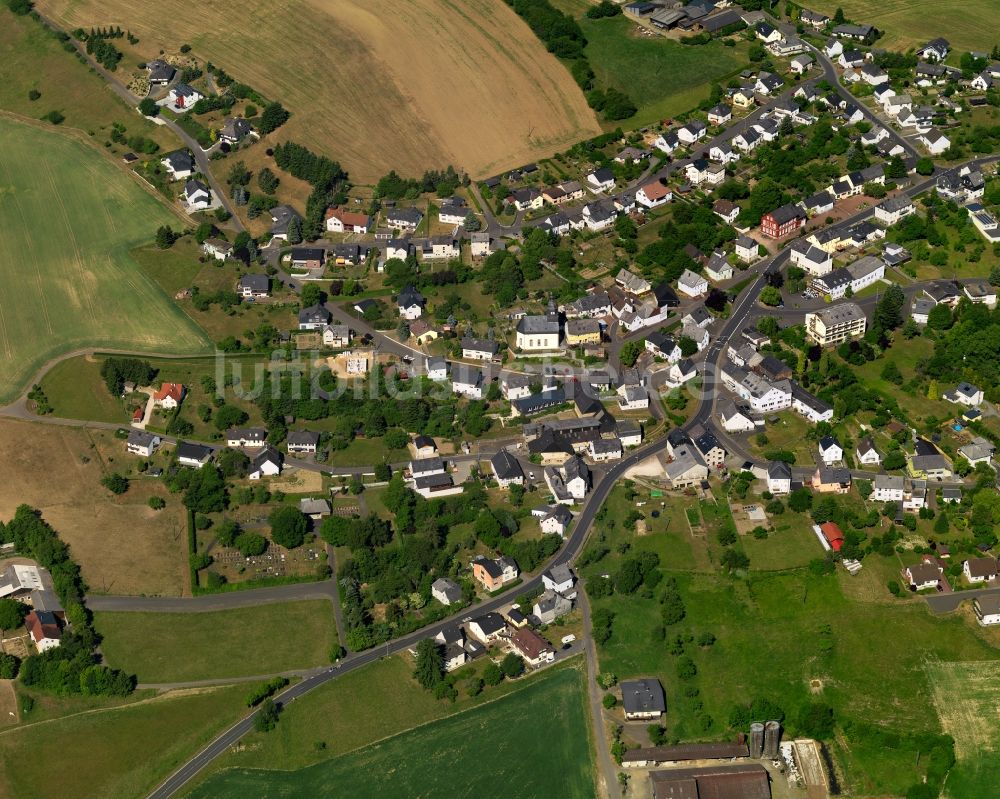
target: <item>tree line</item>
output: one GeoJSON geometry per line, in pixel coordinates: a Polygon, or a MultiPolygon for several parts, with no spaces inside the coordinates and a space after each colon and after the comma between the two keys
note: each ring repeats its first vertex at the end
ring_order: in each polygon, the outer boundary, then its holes
{"type": "MultiPolygon", "coordinates": [[[[603,114],[606,120],[617,120],[629,118],[636,113],[637,107],[625,93],[613,87],[601,88],[596,85],[596,77],[585,53],[587,41],[579,24],[569,15],[557,9],[547,0],[505,0],[555,56],[570,62],[570,73],[583,91],[591,108],[603,114]]],[[[607,6],[602,4],[594,7],[598,16],[613,16],[604,10],[607,6]]]]}
{"type": "Polygon", "coordinates": [[[21,679],[24,685],[62,695],[75,694],[115,696],[125,696],[133,691],[136,683],[133,675],[101,665],[95,650],[101,639],[93,627],[90,614],[84,605],[85,585],[78,565],[72,560],[68,547],[49,524],[43,520],[39,511],[27,505],[19,505],[12,520],[4,524],[0,523],[0,542],[13,542],[18,552],[34,560],[51,574],[55,592],[62,603],[69,626],[63,633],[59,646],[45,651],[26,660],[21,666],[21,679]]]}

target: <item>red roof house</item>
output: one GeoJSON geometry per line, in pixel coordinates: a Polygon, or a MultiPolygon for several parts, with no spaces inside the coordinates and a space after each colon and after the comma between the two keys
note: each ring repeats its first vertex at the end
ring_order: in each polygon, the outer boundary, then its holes
{"type": "Polygon", "coordinates": [[[153,396],[155,405],[167,408],[174,408],[178,407],[184,397],[185,389],[182,384],[174,383],[162,383],[160,390],[156,391],[153,396]]]}
{"type": "Polygon", "coordinates": [[[832,522],[827,522],[820,525],[821,531],[830,545],[834,552],[840,551],[844,541],[844,534],[836,523],[832,522]]]}

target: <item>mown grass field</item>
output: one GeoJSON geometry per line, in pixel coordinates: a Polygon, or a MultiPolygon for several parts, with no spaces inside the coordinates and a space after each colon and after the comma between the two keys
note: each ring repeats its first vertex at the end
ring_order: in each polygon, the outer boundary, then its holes
{"type": "Polygon", "coordinates": [[[115,23],[138,34],[148,58],[162,49],[174,53],[182,43],[191,43],[194,54],[213,61],[241,81],[278,100],[294,115],[273,139],[293,139],[342,162],[357,182],[373,181],[391,169],[413,176],[451,163],[479,178],[560,150],[599,131],[596,119],[572,78],[506,4],[495,0],[474,0],[460,5],[446,0],[415,0],[409,3],[317,0],[295,0],[280,4],[226,0],[208,5],[176,0],[154,6],[119,0],[98,3],[91,0],[45,0],[38,8],[68,28],[115,23]]]}
{"type": "Polygon", "coordinates": [[[600,20],[582,18],[580,22],[588,42],[586,53],[601,85],[615,87],[627,93],[639,108],[637,115],[628,121],[629,126],[644,125],[688,111],[707,97],[713,82],[726,82],[722,79],[741,69],[746,64],[746,45],[741,41],[733,49],[715,41],[707,45],[687,46],[660,36],[636,35],[636,24],[622,16],[600,20]]]}
{"type": "Polygon", "coordinates": [[[155,140],[165,151],[180,144],[169,130],[149,122],[129,107],[108,88],[104,80],[81,62],[40,25],[28,17],[14,15],[5,5],[0,5],[0,61],[4,66],[4,80],[0,82],[0,109],[34,119],[56,109],[66,117],[60,128],[74,128],[93,138],[94,143],[116,153],[125,152],[127,146],[110,142],[109,136],[114,122],[124,126],[128,136],[137,134],[155,140]],[[31,90],[38,91],[41,96],[35,100],[28,98],[31,90]]]}
{"type": "MultiPolygon", "coordinates": [[[[854,579],[839,569],[837,574],[817,577],[804,568],[779,574],[751,573],[750,580],[735,580],[717,573],[667,572],[676,579],[687,610],[683,621],[666,629],[668,642],[678,634],[712,633],[717,639],[712,647],[685,644],[685,652],[698,668],[695,680],[679,680],[675,659],[653,633],[660,620],[658,601],[640,596],[616,596],[592,602],[615,613],[612,638],[600,649],[601,671],[612,671],[620,678],[658,674],[666,689],[669,732],[684,741],[728,736],[728,717],[733,706],[760,696],[775,701],[792,719],[810,699],[833,706],[838,726],[853,721],[872,723],[902,732],[942,732],[925,666],[926,661],[996,661],[998,652],[969,630],[962,617],[934,618],[921,600],[890,600],[884,581],[899,573],[895,556],[892,569],[879,569],[882,558],[866,558],[864,571],[854,579]],[[704,706],[696,712],[683,690],[692,685],[700,690],[696,700],[704,706]]],[[[841,733],[833,747],[847,790],[856,795],[901,795],[920,775],[913,751],[874,749],[866,739],[841,733]]]]}
{"type": "Polygon", "coordinates": [[[143,683],[172,682],[260,675],[314,667],[329,662],[329,653],[337,641],[330,603],[323,599],[258,606],[224,611],[186,614],[160,613],[102,612],[95,614],[95,626],[102,636],[102,652],[108,664],[134,674],[143,683]]]}
{"type": "MultiPolygon", "coordinates": [[[[241,768],[215,774],[189,795],[196,798],[319,796],[403,796],[430,799],[460,796],[496,796],[501,784],[503,794],[526,799],[557,796],[567,799],[593,798],[595,790],[591,760],[591,748],[582,672],[575,668],[563,668],[540,675],[498,701],[436,721],[372,745],[294,772],[241,768]]],[[[373,694],[366,692],[362,704],[368,704],[373,694]]]]}
{"type": "Polygon", "coordinates": [[[937,36],[946,37],[959,56],[963,51],[973,50],[989,52],[996,43],[996,32],[1000,24],[1000,5],[993,0],[969,0],[961,4],[944,3],[933,0],[885,0],[876,4],[866,0],[820,0],[807,7],[833,15],[839,5],[847,16],[859,23],[871,24],[886,33],[877,45],[881,47],[904,49],[919,45],[937,36]]]}
{"type": "Polygon", "coordinates": [[[34,797],[87,797],[91,799],[138,799],[147,795],[159,782],[209,740],[245,712],[246,685],[232,687],[178,691],[117,708],[79,713],[32,725],[30,715],[25,724],[0,734],[0,795],[14,799],[34,797]]]}
{"type": "Polygon", "coordinates": [[[96,346],[143,351],[199,352],[207,349],[207,338],[151,281],[140,273],[128,253],[138,243],[150,239],[159,225],[177,223],[177,219],[114,165],[80,141],[23,123],[0,118],[0,227],[3,231],[0,252],[0,403],[12,400],[42,363],[69,349],[96,346]]]}
{"type": "Polygon", "coordinates": [[[178,495],[169,495],[161,480],[140,477],[129,469],[134,460],[125,455],[124,442],[109,432],[2,419],[0,423],[0,451],[5,452],[6,464],[0,486],[0,520],[11,519],[18,504],[26,503],[38,509],[69,546],[92,593],[178,595],[184,591],[187,572],[186,520],[178,495]],[[111,471],[130,475],[129,491],[116,497],[99,484],[102,477],[111,471]],[[156,512],[147,505],[153,495],[166,499],[166,508],[156,512]]]}

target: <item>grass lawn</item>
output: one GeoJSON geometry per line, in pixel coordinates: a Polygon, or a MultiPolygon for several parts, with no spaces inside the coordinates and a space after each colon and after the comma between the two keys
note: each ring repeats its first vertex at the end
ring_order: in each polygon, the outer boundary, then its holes
{"type": "Polygon", "coordinates": [[[317,666],[329,662],[329,652],[336,642],[336,632],[329,603],[324,599],[193,614],[112,612],[95,614],[95,625],[102,636],[102,652],[110,665],[136,674],[140,682],[170,682],[275,673],[317,666]]]}
{"type": "MultiPolygon", "coordinates": [[[[41,384],[53,408],[54,415],[67,418],[127,423],[129,419],[128,408],[146,402],[146,394],[132,395],[125,401],[110,395],[100,375],[101,365],[106,357],[99,354],[92,357],[80,356],[61,362],[45,375],[41,384]]],[[[211,439],[221,436],[211,421],[203,422],[196,411],[202,405],[210,406],[214,395],[205,391],[201,381],[203,377],[210,377],[222,386],[221,375],[234,374],[245,380],[248,392],[255,378],[255,370],[263,355],[222,355],[218,357],[184,358],[175,359],[157,358],[147,359],[157,372],[153,382],[157,387],[163,382],[179,382],[186,386],[187,392],[180,416],[194,424],[194,438],[211,439]]],[[[251,423],[260,423],[259,411],[248,401],[240,398],[233,387],[226,387],[225,392],[226,403],[242,407],[251,416],[251,423]]],[[[155,412],[149,428],[158,429],[165,427],[165,417],[155,412]]]]}
{"type": "MultiPolygon", "coordinates": [[[[369,796],[452,797],[456,795],[455,776],[461,774],[460,796],[495,796],[499,784],[508,795],[525,798],[558,796],[570,799],[595,796],[583,672],[576,668],[561,668],[538,676],[494,703],[449,716],[359,750],[295,771],[268,771],[255,768],[234,769],[214,775],[189,795],[199,798],[306,796],[369,796]]],[[[364,704],[369,705],[373,694],[366,691],[364,704]]]]}
{"type": "Polygon", "coordinates": [[[178,224],[175,217],[104,157],[74,138],[5,119],[0,121],[0,178],[4,199],[0,206],[0,229],[4,230],[0,251],[0,403],[14,399],[29,378],[45,361],[67,350],[90,346],[184,353],[206,351],[208,339],[135,265],[128,253],[139,243],[150,238],[159,224],[178,224]]]}
{"type": "Polygon", "coordinates": [[[746,63],[746,45],[741,41],[734,47],[727,47],[718,41],[702,46],[687,46],[663,37],[635,34],[636,24],[622,16],[600,20],[579,19],[588,42],[585,52],[601,86],[613,86],[627,93],[639,108],[637,115],[628,121],[629,125],[645,125],[689,110],[708,96],[710,83],[718,82],[741,69],[746,63]]]}
{"type": "Polygon", "coordinates": [[[776,414],[769,414],[764,418],[769,419],[775,415],[778,419],[777,423],[766,423],[763,429],[767,439],[767,444],[758,444],[755,435],[747,439],[753,451],[759,454],[773,450],[786,450],[794,453],[797,466],[812,466],[819,457],[815,442],[806,439],[806,434],[812,426],[799,414],[790,409],[776,414]]]}
{"type": "Polygon", "coordinates": [[[1000,25],[1000,6],[993,0],[969,0],[960,6],[962,14],[955,13],[958,6],[933,0],[885,0],[876,5],[867,0],[821,0],[810,7],[833,16],[838,6],[842,7],[845,15],[856,22],[874,25],[886,35],[877,42],[879,47],[904,50],[921,44],[937,35],[944,35],[949,41],[956,56],[970,50],[989,51],[995,43],[995,32],[1000,25]]]}
{"type": "Polygon", "coordinates": [[[116,709],[84,712],[49,722],[26,724],[0,735],[0,794],[11,797],[87,796],[91,799],[117,799],[146,796],[155,785],[244,712],[248,687],[244,686],[173,692],[116,709]],[[36,765],[31,768],[23,767],[29,760],[36,765]]]}
{"type": "MultiPolygon", "coordinates": [[[[712,647],[684,646],[697,667],[698,677],[685,683],[675,672],[675,659],[653,633],[661,619],[656,598],[614,596],[592,602],[615,612],[612,638],[600,648],[601,671],[613,671],[621,679],[637,675],[658,674],[666,688],[669,734],[684,740],[729,736],[727,720],[732,706],[762,696],[778,703],[789,717],[790,734],[796,734],[793,721],[800,707],[812,698],[833,706],[837,722],[865,721],[904,731],[940,731],[931,690],[924,665],[929,660],[976,661],[997,659],[997,652],[972,633],[960,617],[934,618],[922,602],[887,601],[883,582],[877,592],[847,596],[844,586],[855,581],[840,574],[818,577],[802,569],[788,574],[752,575],[748,582],[722,576],[673,572],[686,605],[686,618],[665,631],[669,641],[679,634],[711,632],[718,638],[712,647]],[[689,684],[701,692],[694,698],[683,695],[689,684]],[[882,641],[890,647],[878,657],[872,654],[882,641]],[[812,680],[820,681],[817,695],[810,694],[812,680]]],[[[914,752],[872,752],[865,740],[840,734],[834,752],[845,773],[845,789],[858,795],[898,795],[916,780],[914,752]]],[[[608,560],[598,566],[613,569],[608,560]]]]}
{"type": "Polygon", "coordinates": [[[67,52],[48,30],[27,16],[16,16],[3,5],[0,9],[0,60],[4,65],[4,79],[0,85],[0,108],[35,120],[55,109],[65,116],[62,128],[74,128],[93,138],[94,144],[116,154],[128,151],[127,145],[110,142],[110,133],[115,122],[126,127],[126,136],[138,135],[155,140],[166,152],[180,144],[167,128],[155,125],[137,114],[109,89],[103,79],[79,61],[72,52],[67,52]],[[38,91],[41,96],[33,101],[28,97],[31,90],[38,91]]]}
{"type": "MultiPolygon", "coordinates": [[[[860,380],[866,385],[886,396],[894,397],[904,412],[908,414],[914,422],[932,415],[940,419],[950,418],[957,413],[956,406],[943,400],[939,396],[935,399],[929,399],[925,393],[903,390],[898,386],[883,379],[881,374],[888,360],[894,361],[906,383],[916,376],[917,366],[927,361],[933,353],[935,344],[929,339],[919,336],[906,341],[901,335],[897,335],[892,347],[886,352],[885,356],[855,368],[860,380]]],[[[938,385],[942,393],[952,387],[946,385],[938,385]]]]}

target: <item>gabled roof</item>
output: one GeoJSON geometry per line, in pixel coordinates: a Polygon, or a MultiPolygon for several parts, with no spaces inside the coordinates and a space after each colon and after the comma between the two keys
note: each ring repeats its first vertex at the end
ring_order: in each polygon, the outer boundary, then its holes
{"type": "Polygon", "coordinates": [[[493,469],[498,479],[512,479],[523,478],[523,471],[517,460],[505,449],[501,449],[491,457],[490,462],[493,469]]]}

